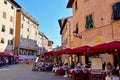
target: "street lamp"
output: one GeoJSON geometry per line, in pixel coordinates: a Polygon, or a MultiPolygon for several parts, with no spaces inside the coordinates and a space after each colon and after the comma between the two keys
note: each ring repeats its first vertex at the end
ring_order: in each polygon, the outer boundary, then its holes
{"type": "Polygon", "coordinates": [[[79,33],[75,32],[77,31],[73,31],[73,34],[74,36],[79,38],[82,39],[82,34],[81,33],[83,32],[79,33]]]}

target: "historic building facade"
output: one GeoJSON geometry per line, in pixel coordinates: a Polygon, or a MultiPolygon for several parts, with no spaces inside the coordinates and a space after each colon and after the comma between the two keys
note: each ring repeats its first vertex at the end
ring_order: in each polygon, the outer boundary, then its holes
{"type": "MultiPolygon", "coordinates": [[[[120,7],[120,1],[118,0],[93,0],[95,1],[89,0],[69,0],[67,6],[67,8],[72,8],[73,16],[73,29],[77,36],[75,36],[80,38],[78,40],[74,40],[74,45],[78,45],[76,47],[80,46],[84,46],[86,45],[91,46],[95,46],[95,45],[109,42],[114,41],[120,41],[120,26],[119,28],[120,22],[119,18],[120,19],[119,15],[120,15],[119,11],[120,7]]],[[[113,63],[115,62],[114,60],[115,56],[107,54],[107,59],[108,63],[109,61],[113,63]]],[[[85,60],[90,60],[89,58],[85,59],[87,58],[83,57],[82,60],[84,64],[87,61],[85,60]]],[[[102,55],[97,55],[100,57],[105,61],[105,56],[101,54],[102,55]]]]}
{"type": "Polygon", "coordinates": [[[72,32],[73,34],[72,23],[72,17],[73,16],[61,19],[58,20],[60,27],[60,31],[62,44],[63,49],[66,48],[71,48],[74,46],[72,44],[73,40],[73,36],[72,32]]]}
{"type": "Polygon", "coordinates": [[[54,45],[53,41],[48,40],[48,49],[46,50],[51,51],[53,50],[53,43],[54,45]]]}
{"type": "Polygon", "coordinates": [[[53,41],[50,41],[46,36],[44,33],[39,32],[38,37],[38,55],[40,55],[42,53],[48,52],[53,50],[52,49],[53,41]]]}
{"type": "Polygon", "coordinates": [[[17,11],[16,27],[15,43],[15,49],[16,49],[15,51],[17,54],[18,55],[22,58],[25,58],[32,59],[36,57],[38,48],[38,29],[39,23],[30,15],[23,9],[21,8],[20,7],[17,11]]]}
{"type": "Polygon", "coordinates": [[[39,23],[27,12],[17,3],[16,4],[15,0],[0,0],[0,5],[3,7],[0,7],[0,20],[1,18],[0,25],[0,54],[1,52],[8,53],[12,53],[13,55],[17,55],[21,57],[19,58],[34,59],[35,59],[35,57],[41,53],[46,52],[52,50],[52,46],[53,42],[48,40],[47,36],[44,34],[39,32],[38,29],[39,23]]]}
{"type": "Polygon", "coordinates": [[[13,54],[14,46],[15,35],[16,23],[16,11],[18,7],[20,7],[17,3],[12,0],[0,0],[0,5],[3,7],[0,7],[0,21],[1,19],[0,24],[0,52],[11,53],[13,54]]]}
{"type": "Polygon", "coordinates": [[[38,54],[36,55],[41,55],[39,54],[43,52],[43,42],[42,44],[43,40],[43,33],[39,32],[38,35],[38,54]]]}
{"type": "MultiPolygon", "coordinates": [[[[64,18],[58,20],[58,22],[60,27],[61,41],[63,50],[64,49],[69,48],[73,48],[74,47],[73,40],[74,36],[73,35],[73,29],[72,24],[73,26],[72,22],[73,24],[72,17],[72,16],[64,18]]],[[[66,54],[67,55],[63,54],[65,55],[62,55],[62,60],[66,63],[70,63],[71,61],[71,56],[66,54]]]]}

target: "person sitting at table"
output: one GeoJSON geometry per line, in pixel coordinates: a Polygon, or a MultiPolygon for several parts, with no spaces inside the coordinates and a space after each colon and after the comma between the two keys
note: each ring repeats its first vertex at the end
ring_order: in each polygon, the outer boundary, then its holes
{"type": "Polygon", "coordinates": [[[87,73],[88,69],[87,70],[86,65],[85,63],[82,67],[82,69],[83,73],[87,73]]]}
{"type": "Polygon", "coordinates": [[[111,80],[111,76],[109,72],[108,71],[106,78],[105,76],[105,80],[111,80]]]}
{"type": "Polygon", "coordinates": [[[80,68],[81,68],[81,63],[78,63],[76,66],[80,68]]]}
{"type": "Polygon", "coordinates": [[[56,72],[59,68],[58,64],[56,63],[53,67],[52,72],[56,72]]]}
{"type": "Polygon", "coordinates": [[[64,73],[65,74],[64,77],[68,77],[68,74],[67,73],[69,68],[68,63],[65,63],[63,67],[64,73]]]}
{"type": "Polygon", "coordinates": [[[79,73],[81,69],[81,67],[77,65],[76,66],[74,69],[75,73],[79,73]]]}
{"type": "Polygon", "coordinates": [[[113,68],[112,64],[113,63],[109,62],[107,64],[107,70],[112,70],[113,68]]]}
{"type": "Polygon", "coordinates": [[[72,78],[74,78],[76,80],[76,79],[80,79],[81,75],[80,76],[81,66],[80,65],[76,65],[76,66],[72,71],[72,78]]]}

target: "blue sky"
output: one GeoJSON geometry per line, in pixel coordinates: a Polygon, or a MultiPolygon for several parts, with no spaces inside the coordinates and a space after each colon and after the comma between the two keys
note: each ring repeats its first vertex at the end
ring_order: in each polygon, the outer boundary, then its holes
{"type": "Polygon", "coordinates": [[[33,17],[38,21],[40,25],[39,26],[39,30],[40,32],[44,32],[44,33],[48,38],[48,39],[53,41],[54,43],[53,47],[56,47],[58,44],[60,47],[61,43],[60,28],[58,23],[58,19],[64,18],[72,15],[72,13],[71,9],[67,8],[66,8],[68,1],[69,0],[15,0],[18,4],[22,6],[23,8],[24,9],[33,17]]]}

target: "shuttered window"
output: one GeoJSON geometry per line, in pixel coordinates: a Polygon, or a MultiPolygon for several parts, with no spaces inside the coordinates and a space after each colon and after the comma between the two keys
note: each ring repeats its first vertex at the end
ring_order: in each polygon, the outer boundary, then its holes
{"type": "Polygon", "coordinates": [[[115,3],[112,7],[113,9],[112,17],[112,20],[119,20],[120,18],[120,2],[115,3]]]}
{"type": "Polygon", "coordinates": [[[86,27],[85,25],[86,29],[89,29],[93,27],[93,21],[92,14],[87,16],[86,17],[86,27]]]}
{"type": "Polygon", "coordinates": [[[2,25],[2,32],[5,32],[5,25],[2,25]]]}

